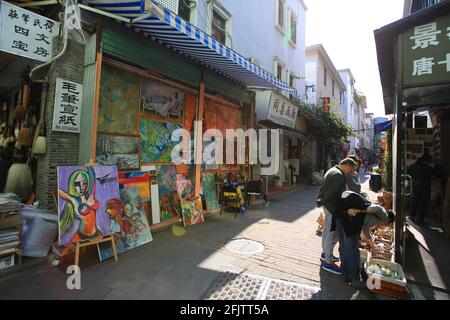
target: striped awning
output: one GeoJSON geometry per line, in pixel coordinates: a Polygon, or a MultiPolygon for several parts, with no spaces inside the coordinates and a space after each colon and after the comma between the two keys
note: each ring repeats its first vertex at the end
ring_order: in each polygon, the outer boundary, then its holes
{"type": "Polygon", "coordinates": [[[92,7],[129,19],[129,24],[136,30],[143,33],[156,40],[161,41],[173,49],[191,57],[218,72],[248,86],[255,87],[274,88],[289,92],[293,96],[300,99],[298,92],[287,84],[277,78],[269,72],[252,63],[245,58],[216,40],[195,26],[184,20],[167,9],[150,0],[87,0],[87,4],[92,7]]]}

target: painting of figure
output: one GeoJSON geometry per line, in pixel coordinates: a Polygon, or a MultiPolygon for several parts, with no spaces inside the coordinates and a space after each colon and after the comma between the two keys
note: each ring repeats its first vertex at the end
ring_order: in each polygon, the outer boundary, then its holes
{"type": "Polygon", "coordinates": [[[142,81],[141,96],[141,101],[144,112],[149,113],[156,113],[162,117],[167,118],[181,118],[185,98],[185,94],[181,91],[173,87],[151,79],[145,79],[142,81]]]}
{"type": "Polygon", "coordinates": [[[171,165],[157,167],[158,175],[158,186],[160,205],[160,221],[166,221],[178,216],[177,209],[180,210],[179,204],[177,200],[176,171],[175,166],[171,165]]]}
{"type": "Polygon", "coordinates": [[[182,216],[183,222],[185,226],[192,225],[200,223],[204,221],[202,202],[200,197],[195,198],[195,188],[193,182],[193,178],[189,177],[186,178],[183,174],[177,174],[176,180],[177,186],[177,193],[180,200],[182,216]]]}
{"type": "Polygon", "coordinates": [[[116,136],[99,134],[97,137],[96,154],[96,162],[101,165],[111,166],[115,165],[120,169],[139,169],[139,156],[138,152],[139,144],[139,138],[137,137],[116,136]]]}
{"type": "Polygon", "coordinates": [[[84,167],[57,167],[58,191],[58,211],[59,241],[60,245],[64,245],[84,240],[90,240],[99,236],[106,236],[111,234],[111,219],[108,213],[109,208],[107,204],[109,200],[116,199],[120,200],[118,176],[118,169],[114,166],[106,166],[84,167]]]}
{"type": "MultiPolygon", "coordinates": [[[[140,172],[124,172],[119,174],[120,201],[120,205],[114,206],[114,210],[109,210],[115,214],[110,214],[110,217],[118,217],[113,220],[120,222],[120,228],[116,228],[114,233],[117,235],[117,249],[118,253],[123,253],[148,243],[153,240],[147,217],[146,218],[145,208],[148,204],[150,195],[149,186],[149,178],[148,173],[140,172]]],[[[105,243],[98,246],[100,261],[113,257],[112,247],[110,243],[105,243]]]]}
{"type": "Polygon", "coordinates": [[[172,134],[176,129],[180,129],[182,126],[171,123],[165,123],[147,119],[141,119],[140,125],[141,145],[141,152],[142,162],[147,163],[171,163],[172,161],[171,153],[173,148],[178,142],[173,142],[171,139],[172,134]]]}

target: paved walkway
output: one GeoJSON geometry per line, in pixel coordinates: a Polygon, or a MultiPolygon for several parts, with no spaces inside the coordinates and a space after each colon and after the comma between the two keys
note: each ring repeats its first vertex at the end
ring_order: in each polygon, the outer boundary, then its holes
{"type": "Polygon", "coordinates": [[[321,239],[315,233],[320,210],[314,207],[319,187],[303,186],[271,199],[268,207],[249,209],[244,216],[238,216],[236,221],[233,214],[214,215],[207,218],[205,223],[184,229],[180,226],[154,234],[154,241],[119,256],[119,262],[111,261],[99,262],[95,248],[91,248],[80,260],[82,290],[68,290],[66,286],[67,276],[65,266],[53,267],[44,260],[40,264],[24,268],[15,272],[0,273],[0,299],[22,298],[27,299],[202,299],[211,286],[227,271],[239,273],[245,272],[254,275],[294,282],[319,288],[319,293],[314,297],[320,299],[373,299],[378,298],[365,289],[358,292],[343,283],[341,277],[323,271],[320,267],[321,239]],[[232,239],[249,239],[261,242],[265,247],[264,252],[251,256],[239,255],[229,251],[225,246],[232,239]]]}

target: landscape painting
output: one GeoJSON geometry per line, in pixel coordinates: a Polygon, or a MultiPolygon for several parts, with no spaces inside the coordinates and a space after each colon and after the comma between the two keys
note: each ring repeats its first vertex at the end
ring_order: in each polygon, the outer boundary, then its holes
{"type": "Polygon", "coordinates": [[[118,229],[117,222],[114,218],[113,206],[121,203],[119,191],[118,170],[116,166],[94,166],[90,167],[76,166],[69,167],[57,167],[58,194],[58,213],[59,245],[65,245],[85,240],[91,240],[100,236],[107,236],[118,229]]]}
{"type": "Polygon", "coordinates": [[[137,134],[137,120],[139,111],[140,99],[140,80],[138,76],[132,73],[119,69],[108,64],[103,64],[102,70],[99,105],[98,124],[98,132],[122,134],[137,134]]]}
{"type": "Polygon", "coordinates": [[[176,124],[160,122],[153,120],[145,119],[141,119],[140,125],[141,145],[141,152],[142,162],[147,163],[171,163],[172,160],[171,154],[173,147],[178,143],[171,141],[172,132],[182,127],[176,124]]]}
{"type": "Polygon", "coordinates": [[[109,166],[115,165],[120,169],[139,169],[140,166],[139,161],[139,137],[133,137],[106,135],[99,134],[97,137],[96,154],[96,163],[109,166]]]}

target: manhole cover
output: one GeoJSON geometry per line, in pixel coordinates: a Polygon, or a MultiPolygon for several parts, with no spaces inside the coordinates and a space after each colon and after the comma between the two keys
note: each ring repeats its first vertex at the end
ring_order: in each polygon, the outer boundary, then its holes
{"type": "Polygon", "coordinates": [[[268,287],[263,298],[265,300],[314,300],[318,298],[316,294],[317,294],[320,288],[315,288],[295,283],[272,280],[268,286],[268,287]]]}
{"type": "Polygon", "coordinates": [[[261,296],[264,285],[267,281],[262,278],[252,277],[247,275],[243,275],[227,272],[226,271],[212,287],[206,295],[206,300],[257,300],[261,296]]]}
{"type": "Polygon", "coordinates": [[[261,243],[256,241],[245,239],[239,239],[237,240],[233,240],[228,243],[225,247],[231,252],[243,255],[253,255],[262,252],[264,249],[264,245],[261,243]]]}

